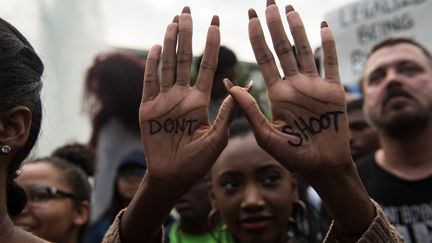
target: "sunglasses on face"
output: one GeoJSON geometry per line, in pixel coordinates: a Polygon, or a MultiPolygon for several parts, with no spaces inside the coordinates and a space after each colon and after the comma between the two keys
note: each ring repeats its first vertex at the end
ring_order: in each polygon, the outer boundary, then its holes
{"type": "Polygon", "coordinates": [[[25,189],[27,193],[29,203],[30,202],[45,202],[53,199],[60,198],[67,198],[76,199],[75,195],[69,192],[64,191],[56,188],[43,185],[35,185],[25,189]]]}

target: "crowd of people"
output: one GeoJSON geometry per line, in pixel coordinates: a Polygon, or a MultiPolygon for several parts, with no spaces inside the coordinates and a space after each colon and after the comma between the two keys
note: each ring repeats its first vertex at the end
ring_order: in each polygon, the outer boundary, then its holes
{"type": "Polygon", "coordinates": [[[7,22],[0,20],[0,242],[115,243],[141,242],[198,243],[404,242],[417,243],[432,243],[432,153],[429,135],[432,131],[432,56],[428,50],[411,38],[390,37],[377,44],[369,54],[361,81],[362,98],[349,100],[340,78],[335,41],[330,28],[324,20],[321,24],[321,63],[310,46],[300,14],[290,5],[284,7],[290,33],[284,29],[278,7],[273,0],[267,0],[265,17],[276,58],[264,37],[261,21],[254,9],[248,11],[250,42],[265,83],[269,110],[265,111],[250,93],[254,83],[239,87],[236,77],[237,57],[228,47],[220,46],[219,17],[213,16],[208,30],[204,53],[196,60],[196,75],[192,71],[192,15],[188,6],[167,26],[163,44],[153,46],[144,60],[130,53],[116,52],[98,55],[85,76],[84,107],[91,121],[92,133],[88,144],[62,144],[47,157],[28,156],[37,140],[42,120],[42,104],[40,96],[44,66],[33,47],[20,32],[7,22]]]}

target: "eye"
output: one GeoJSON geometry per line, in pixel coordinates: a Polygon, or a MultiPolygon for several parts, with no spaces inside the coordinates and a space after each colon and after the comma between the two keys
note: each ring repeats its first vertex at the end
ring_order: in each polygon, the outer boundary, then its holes
{"type": "Polygon", "coordinates": [[[419,66],[412,63],[408,63],[410,64],[405,64],[398,67],[398,72],[408,76],[412,76],[421,72],[422,69],[419,66]]]}
{"type": "Polygon", "coordinates": [[[370,74],[368,78],[368,85],[375,85],[379,84],[381,80],[385,77],[385,71],[383,70],[376,70],[370,74]]]}
{"type": "Polygon", "coordinates": [[[265,186],[273,186],[277,184],[281,177],[280,173],[275,172],[272,172],[265,174],[262,180],[262,184],[265,186]]]}
{"type": "Polygon", "coordinates": [[[46,190],[35,190],[30,192],[29,193],[29,199],[32,201],[40,202],[42,201],[46,201],[50,199],[51,199],[52,195],[46,190]]]}
{"type": "Polygon", "coordinates": [[[240,185],[239,181],[233,178],[225,179],[224,179],[221,184],[225,191],[225,192],[229,193],[233,193],[234,192],[238,189],[240,185]]]}

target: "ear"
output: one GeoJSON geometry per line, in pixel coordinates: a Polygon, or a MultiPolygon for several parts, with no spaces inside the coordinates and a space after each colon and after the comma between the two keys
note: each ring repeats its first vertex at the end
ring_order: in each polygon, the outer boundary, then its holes
{"type": "Polygon", "coordinates": [[[73,221],[74,224],[79,226],[84,225],[88,222],[89,219],[90,205],[89,201],[82,201],[75,211],[73,221]]]}
{"type": "Polygon", "coordinates": [[[217,205],[216,202],[214,189],[211,182],[208,183],[209,191],[209,195],[212,208],[217,209],[217,205]]]}
{"type": "Polygon", "coordinates": [[[7,145],[11,146],[12,150],[16,150],[24,146],[28,139],[30,131],[32,116],[32,114],[28,107],[22,106],[18,106],[4,112],[0,113],[0,145],[7,145]]]}

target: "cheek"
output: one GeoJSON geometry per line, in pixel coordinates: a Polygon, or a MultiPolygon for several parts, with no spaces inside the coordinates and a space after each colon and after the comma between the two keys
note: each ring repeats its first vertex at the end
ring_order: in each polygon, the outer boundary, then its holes
{"type": "Polygon", "coordinates": [[[278,221],[285,222],[287,224],[289,219],[292,214],[292,207],[294,199],[292,194],[287,195],[287,191],[284,192],[286,193],[272,193],[274,194],[268,196],[268,200],[267,201],[270,207],[271,207],[274,214],[278,219],[278,221]]]}
{"type": "Polygon", "coordinates": [[[232,195],[228,195],[223,192],[217,192],[219,193],[215,193],[215,201],[217,209],[221,215],[223,220],[228,226],[233,225],[236,220],[240,210],[240,200],[238,195],[234,194],[232,195]]]}
{"type": "Polygon", "coordinates": [[[41,208],[37,210],[35,210],[34,214],[38,219],[41,224],[45,226],[45,228],[50,230],[58,229],[69,223],[71,220],[71,215],[73,211],[74,210],[72,206],[68,204],[69,205],[62,204],[58,201],[56,205],[45,205],[48,207],[41,208]]]}

